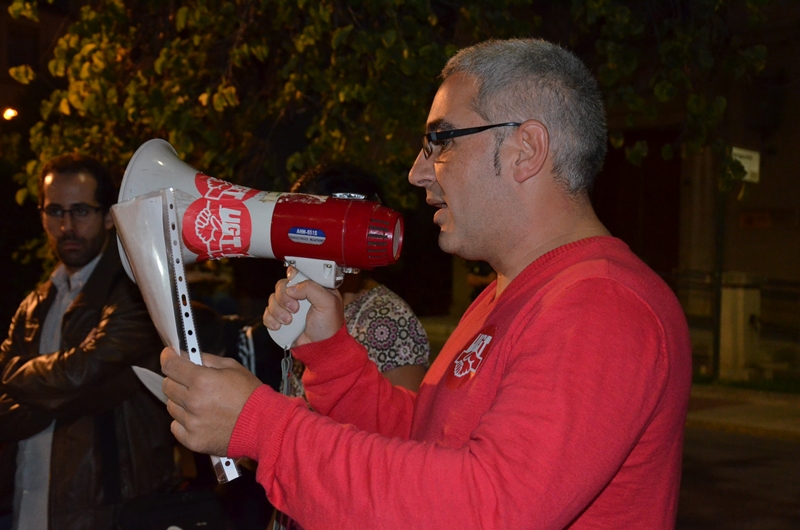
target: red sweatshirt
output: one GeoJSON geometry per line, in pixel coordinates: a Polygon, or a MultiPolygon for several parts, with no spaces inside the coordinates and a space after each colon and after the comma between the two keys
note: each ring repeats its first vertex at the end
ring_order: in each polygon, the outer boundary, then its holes
{"type": "Polygon", "coordinates": [[[681,308],[671,290],[618,239],[601,237],[582,240],[551,251],[527,267],[496,300],[492,285],[471,306],[437,358],[417,394],[390,385],[344,328],[330,339],[295,349],[294,354],[306,364],[305,387],[314,411],[263,386],[253,393],[240,415],[230,441],[229,456],[258,459],[258,478],[273,504],[309,530],[327,528],[553,528],[661,529],[674,527],[680,478],[683,432],[691,379],[691,352],[687,325],[681,308]]]}

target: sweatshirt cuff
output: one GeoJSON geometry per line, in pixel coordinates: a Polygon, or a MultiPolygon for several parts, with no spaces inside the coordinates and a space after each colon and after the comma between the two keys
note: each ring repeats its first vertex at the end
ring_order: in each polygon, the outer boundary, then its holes
{"type": "Polygon", "coordinates": [[[265,469],[273,470],[278,457],[285,432],[289,422],[298,408],[306,408],[304,401],[298,398],[290,398],[274,391],[267,385],[261,385],[250,395],[238,417],[231,435],[227,452],[229,457],[234,458],[248,457],[259,462],[259,467],[264,466],[265,469]]]}
{"type": "Polygon", "coordinates": [[[304,364],[307,369],[304,378],[304,384],[309,371],[315,374],[314,379],[320,379],[331,380],[354,372],[362,368],[369,359],[366,349],[349,334],[344,324],[334,335],[327,339],[291,349],[292,354],[304,364]]]}

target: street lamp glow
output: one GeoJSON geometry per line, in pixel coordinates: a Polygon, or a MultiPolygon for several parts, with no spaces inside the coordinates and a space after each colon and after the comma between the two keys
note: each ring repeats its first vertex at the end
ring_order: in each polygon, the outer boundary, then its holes
{"type": "Polygon", "coordinates": [[[18,113],[15,109],[11,108],[6,108],[3,112],[3,118],[6,120],[10,120],[14,118],[18,115],[18,113]]]}

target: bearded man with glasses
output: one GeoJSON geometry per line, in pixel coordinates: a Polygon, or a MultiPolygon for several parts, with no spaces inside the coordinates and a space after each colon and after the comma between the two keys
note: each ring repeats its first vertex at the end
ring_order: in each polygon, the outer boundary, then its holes
{"type": "Polygon", "coordinates": [[[11,470],[0,478],[4,506],[13,505],[13,529],[98,529],[115,527],[114,514],[120,501],[151,492],[167,484],[173,473],[173,443],[163,406],[137,381],[131,365],[158,367],[158,354],[162,346],[137,287],[128,279],[122,267],[114,235],[110,206],[116,202],[117,191],[106,168],[93,158],[74,154],[59,156],[45,165],[39,177],[39,210],[48,242],[59,262],[49,279],[25,298],[12,321],[8,337],[0,347],[0,445],[3,470],[11,470]]]}
{"type": "Polygon", "coordinates": [[[549,42],[530,40],[490,41],[462,50],[448,61],[429,114],[422,148],[408,176],[411,184],[425,189],[443,251],[490,264],[498,276],[470,306],[426,375],[417,394],[390,385],[343,326],[341,297],[309,281],[290,287],[280,281],[263,318],[270,330],[290,322],[304,297],[313,305],[292,353],[307,366],[303,381],[312,410],[273,391],[229,360],[208,361],[215,369],[197,366],[166,349],[162,354],[173,431],[181,442],[196,450],[258,460],[258,477],[273,504],[307,530],[329,528],[587,529],[674,528],[680,479],[683,433],[691,381],[691,351],[687,324],[678,301],[667,285],[600,223],[593,210],[588,193],[605,157],[607,140],[605,113],[597,82],[577,56],[549,42]],[[238,389],[224,395],[209,388],[238,389]]]}

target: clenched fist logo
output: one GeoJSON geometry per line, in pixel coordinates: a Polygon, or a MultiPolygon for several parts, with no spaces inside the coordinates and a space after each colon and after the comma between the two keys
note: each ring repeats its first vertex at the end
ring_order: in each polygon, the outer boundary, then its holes
{"type": "Polygon", "coordinates": [[[222,200],[231,199],[239,201],[244,201],[257,194],[259,191],[243,186],[237,185],[227,181],[208,176],[202,173],[197,173],[195,179],[195,185],[204,198],[215,200],[222,200]]]}
{"type": "Polygon", "coordinates": [[[190,204],[183,215],[182,237],[187,249],[196,254],[198,262],[232,256],[248,256],[252,233],[252,224],[248,209],[243,202],[260,192],[255,190],[210,177],[198,172],[194,183],[202,196],[190,204]]]}
{"type": "Polygon", "coordinates": [[[493,340],[496,329],[496,325],[490,324],[483,328],[453,360],[450,368],[446,376],[446,384],[448,388],[455,389],[467,384],[474,377],[475,377],[490,351],[489,345],[493,340]]]}
{"type": "Polygon", "coordinates": [[[211,251],[211,243],[217,241],[218,236],[221,232],[221,223],[218,217],[214,215],[210,207],[210,200],[205,207],[197,215],[195,219],[195,234],[199,240],[205,244],[209,252],[211,251]]]}
{"type": "Polygon", "coordinates": [[[229,182],[211,177],[209,177],[206,182],[208,189],[204,196],[214,199],[219,199],[228,191],[237,189],[236,187],[229,182]]]}
{"type": "Polygon", "coordinates": [[[479,334],[472,344],[454,360],[454,375],[458,377],[462,377],[476,371],[482,362],[483,358],[482,353],[491,341],[493,337],[483,334],[479,334]]]}

